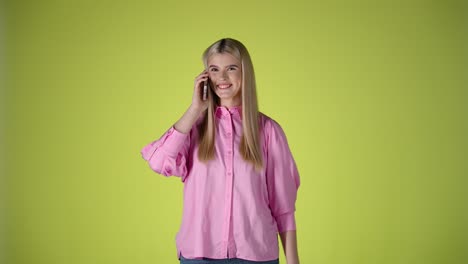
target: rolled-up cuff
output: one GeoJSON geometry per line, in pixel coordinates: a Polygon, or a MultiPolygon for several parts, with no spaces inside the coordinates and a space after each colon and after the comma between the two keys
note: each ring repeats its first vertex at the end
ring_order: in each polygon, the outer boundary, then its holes
{"type": "Polygon", "coordinates": [[[140,151],[142,158],[148,161],[151,156],[154,152],[155,149],[153,145],[154,142],[153,142],[144,146],[140,151]]]}
{"type": "Polygon", "coordinates": [[[184,133],[177,131],[173,125],[168,131],[166,140],[164,143],[164,147],[168,155],[173,156],[177,156],[177,155],[182,147],[189,134],[188,133],[184,133]]]}
{"type": "Polygon", "coordinates": [[[280,233],[291,230],[296,230],[295,216],[294,212],[289,212],[291,213],[286,213],[276,217],[277,226],[278,228],[278,232],[280,233]]]}

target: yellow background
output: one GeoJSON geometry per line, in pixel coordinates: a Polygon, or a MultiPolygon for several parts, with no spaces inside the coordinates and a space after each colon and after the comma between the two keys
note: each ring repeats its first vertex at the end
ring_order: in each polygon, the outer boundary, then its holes
{"type": "MultiPolygon", "coordinates": [[[[3,166],[1,189],[3,218],[1,264],[176,263],[175,235],[179,228],[182,210],[182,182],[177,178],[166,178],[151,171],[140,155],[141,148],[162,135],[185,111],[191,102],[194,79],[202,70],[201,54],[206,47],[222,37],[236,38],[246,45],[252,57],[256,73],[260,110],[278,121],[284,128],[301,176],[296,212],[299,255],[302,264],[466,263],[468,259],[467,152],[468,147],[467,34],[467,5],[460,1],[124,1],[43,1],[10,0],[1,4],[4,36],[2,94],[3,166]]],[[[281,246],[281,263],[286,263],[281,246]]]]}

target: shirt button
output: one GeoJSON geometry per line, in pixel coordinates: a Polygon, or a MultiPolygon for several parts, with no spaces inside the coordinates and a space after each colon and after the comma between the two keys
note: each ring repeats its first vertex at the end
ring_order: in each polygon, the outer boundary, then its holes
{"type": "Polygon", "coordinates": [[[226,173],[230,176],[232,173],[230,172],[226,173]]]}
{"type": "Polygon", "coordinates": [[[227,132],[227,136],[231,136],[231,133],[229,132],[227,132]]]}
{"type": "Polygon", "coordinates": [[[229,150],[228,152],[227,150],[227,154],[231,155],[229,154],[233,153],[229,150]]]}

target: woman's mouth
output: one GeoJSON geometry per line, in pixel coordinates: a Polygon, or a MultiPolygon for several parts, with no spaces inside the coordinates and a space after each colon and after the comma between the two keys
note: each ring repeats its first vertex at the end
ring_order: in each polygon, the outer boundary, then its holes
{"type": "Polygon", "coordinates": [[[220,89],[226,89],[231,87],[233,85],[231,84],[220,84],[216,86],[220,89]]]}

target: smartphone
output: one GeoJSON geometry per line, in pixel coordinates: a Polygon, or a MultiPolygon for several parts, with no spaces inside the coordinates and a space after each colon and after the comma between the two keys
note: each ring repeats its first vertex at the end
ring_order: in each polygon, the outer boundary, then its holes
{"type": "Polygon", "coordinates": [[[209,79],[208,79],[204,82],[203,93],[202,99],[203,101],[207,100],[208,91],[209,79]]]}

